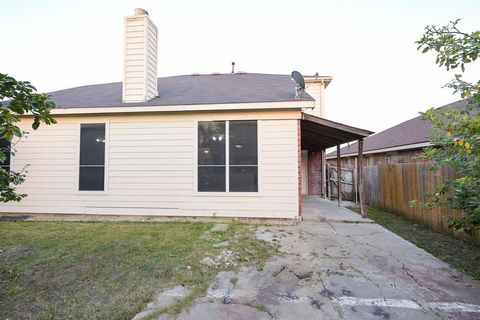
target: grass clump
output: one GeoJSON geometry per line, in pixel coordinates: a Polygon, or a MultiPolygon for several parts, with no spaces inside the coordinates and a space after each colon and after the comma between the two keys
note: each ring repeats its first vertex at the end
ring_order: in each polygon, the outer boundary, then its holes
{"type": "Polygon", "coordinates": [[[236,277],[234,277],[230,279],[230,281],[235,287],[236,285],[237,284],[239,279],[236,277]]]}
{"type": "Polygon", "coordinates": [[[246,304],[248,306],[256,309],[262,312],[270,313],[270,311],[268,307],[266,305],[257,303],[258,302],[250,302],[246,304]]]}

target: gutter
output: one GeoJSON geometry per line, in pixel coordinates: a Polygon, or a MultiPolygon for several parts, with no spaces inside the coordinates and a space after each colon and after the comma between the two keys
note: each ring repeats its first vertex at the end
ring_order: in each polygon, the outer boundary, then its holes
{"type": "Polygon", "coordinates": [[[243,103],[209,104],[189,105],[174,105],[160,106],[156,105],[142,106],[124,106],[102,107],[85,107],[57,108],[51,111],[53,115],[64,115],[87,114],[112,114],[135,113],[171,112],[212,111],[229,111],[252,110],[274,110],[311,108],[315,101],[287,101],[285,102],[275,102],[243,103]]]}

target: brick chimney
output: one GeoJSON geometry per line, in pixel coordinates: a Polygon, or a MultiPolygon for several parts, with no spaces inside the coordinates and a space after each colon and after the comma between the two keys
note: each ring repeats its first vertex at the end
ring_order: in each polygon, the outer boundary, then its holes
{"type": "Polygon", "coordinates": [[[157,83],[157,28],[150,18],[147,11],[143,9],[137,8],[132,16],[125,17],[124,42],[124,65],[122,95],[122,102],[127,103],[144,102],[158,96],[157,83]]]}

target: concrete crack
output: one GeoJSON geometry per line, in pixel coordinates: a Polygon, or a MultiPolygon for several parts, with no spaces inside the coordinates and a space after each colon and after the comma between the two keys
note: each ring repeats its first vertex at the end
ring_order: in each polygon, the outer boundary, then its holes
{"type": "Polygon", "coordinates": [[[274,277],[278,276],[281,272],[285,270],[286,266],[284,264],[279,270],[275,271],[272,275],[274,277]]]}
{"type": "MultiPolygon", "coordinates": [[[[386,298],[382,288],[372,277],[357,269],[354,269],[377,288],[380,293],[380,295],[385,302],[385,304],[390,312],[394,317],[398,319],[398,316],[392,309],[388,304],[387,298],[386,298]]],[[[363,243],[358,241],[352,237],[351,236],[347,236],[348,239],[354,243],[360,245],[366,245],[381,251],[385,251],[383,249],[368,243],[363,243]]]]}
{"type": "Polygon", "coordinates": [[[382,287],[370,276],[362,271],[357,269],[358,268],[354,268],[354,270],[364,277],[366,279],[375,286],[379,290],[381,298],[382,299],[384,300],[385,304],[388,309],[395,317],[396,318],[398,318],[398,316],[391,308],[388,303],[388,301],[384,294],[382,287]]]}
{"type": "Polygon", "coordinates": [[[391,257],[401,265],[401,268],[404,273],[411,278],[414,282],[432,292],[436,292],[436,293],[440,292],[441,293],[442,291],[437,289],[431,288],[418,280],[405,265],[406,264],[402,262],[395,256],[393,254],[390,250],[389,252],[389,256],[391,257]]]}
{"type": "Polygon", "coordinates": [[[327,225],[331,228],[333,233],[336,235],[338,234],[335,227],[334,228],[333,224],[328,221],[325,221],[327,225]]]}
{"type": "MultiPolygon", "coordinates": [[[[395,257],[391,251],[389,251],[389,255],[402,266],[402,271],[418,284],[426,288],[431,291],[435,291],[426,286],[425,286],[416,279],[414,275],[411,274],[409,269],[407,268],[403,262],[401,262],[396,256],[395,257]]],[[[440,315],[437,311],[430,308],[426,307],[416,299],[411,299],[416,303],[417,303],[424,312],[424,313],[428,313],[432,314],[438,318],[436,319],[446,319],[446,318],[440,315]]],[[[401,293],[401,292],[397,287],[395,281],[394,282],[394,286],[397,291],[401,293]]]]}
{"type": "MultiPolygon", "coordinates": [[[[342,319],[342,315],[341,310],[340,311],[334,301],[334,297],[332,295],[328,294],[327,296],[328,298],[332,303],[332,307],[337,314],[339,319],[342,319]]],[[[324,290],[324,292],[329,292],[326,286],[322,277],[320,275],[320,282],[324,290]]]]}
{"type": "Polygon", "coordinates": [[[384,250],[386,249],[371,244],[358,241],[352,237],[351,236],[347,236],[347,238],[351,239],[353,242],[359,245],[369,246],[383,252],[388,252],[390,257],[394,259],[395,261],[401,265],[401,268],[404,273],[411,278],[414,282],[432,292],[442,292],[437,289],[430,288],[430,287],[421,282],[417,279],[416,278],[405,265],[403,262],[402,262],[390,251],[384,250]]]}

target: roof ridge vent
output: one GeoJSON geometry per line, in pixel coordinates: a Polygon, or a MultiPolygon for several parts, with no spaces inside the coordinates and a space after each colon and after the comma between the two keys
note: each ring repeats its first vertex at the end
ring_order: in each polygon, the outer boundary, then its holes
{"type": "Polygon", "coordinates": [[[200,76],[200,73],[194,72],[195,73],[191,73],[191,76],[200,76]]]}

